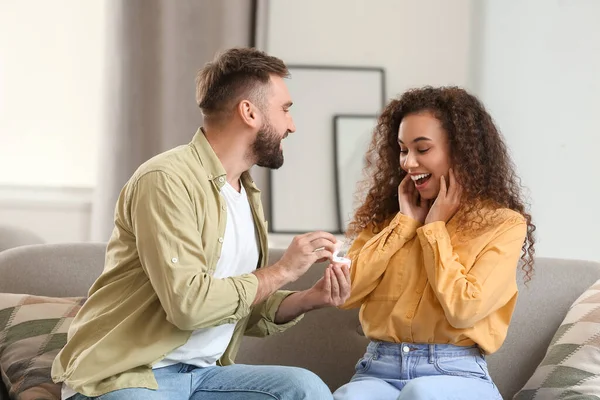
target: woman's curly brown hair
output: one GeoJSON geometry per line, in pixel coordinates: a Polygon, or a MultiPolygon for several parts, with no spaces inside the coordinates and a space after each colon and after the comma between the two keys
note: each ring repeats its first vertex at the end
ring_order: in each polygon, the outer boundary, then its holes
{"type": "Polygon", "coordinates": [[[359,186],[358,196],[365,200],[357,210],[346,234],[352,239],[369,226],[376,233],[382,225],[399,211],[398,186],[407,173],[399,167],[400,149],[397,136],[400,124],[405,116],[421,112],[431,112],[441,123],[449,138],[451,163],[458,179],[463,188],[463,207],[457,216],[459,226],[473,228],[473,224],[483,226],[483,216],[473,219],[473,212],[483,212],[479,205],[483,203],[492,204],[498,208],[505,207],[520,213],[527,222],[527,235],[522,251],[522,268],[525,274],[525,281],[530,281],[533,271],[535,226],[522,198],[520,180],[517,176],[506,146],[492,119],[481,102],[462,88],[454,87],[427,87],[407,91],[401,97],[390,102],[379,117],[366,158],[366,178],[359,186]]]}

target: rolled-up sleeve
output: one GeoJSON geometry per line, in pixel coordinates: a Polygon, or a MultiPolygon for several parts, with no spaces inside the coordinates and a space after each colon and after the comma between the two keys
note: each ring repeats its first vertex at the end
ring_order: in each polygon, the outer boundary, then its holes
{"type": "Polygon", "coordinates": [[[183,182],[162,171],[151,171],[140,177],[133,187],[130,196],[130,220],[141,264],[166,313],[168,321],[183,330],[192,330],[236,322],[250,314],[259,283],[254,273],[221,279],[215,278],[207,273],[207,265],[198,224],[198,219],[193,202],[183,182]]]}
{"type": "Polygon", "coordinates": [[[295,325],[303,318],[303,314],[283,324],[277,324],[275,321],[275,317],[280,305],[286,297],[294,293],[293,291],[280,290],[271,295],[263,302],[255,306],[248,323],[245,333],[248,336],[263,337],[282,332],[295,325]]]}

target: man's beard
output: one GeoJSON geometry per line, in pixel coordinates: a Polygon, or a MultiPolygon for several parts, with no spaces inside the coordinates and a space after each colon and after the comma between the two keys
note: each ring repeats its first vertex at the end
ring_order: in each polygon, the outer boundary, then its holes
{"type": "Polygon", "coordinates": [[[281,138],[272,126],[267,121],[258,132],[256,139],[252,146],[253,153],[256,158],[256,165],[271,169],[278,169],[284,164],[284,158],[282,149],[280,148],[281,138]]]}

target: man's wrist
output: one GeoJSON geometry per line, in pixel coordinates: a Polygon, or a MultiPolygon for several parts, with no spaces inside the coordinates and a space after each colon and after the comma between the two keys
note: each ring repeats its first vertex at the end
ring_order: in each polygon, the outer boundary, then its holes
{"type": "Polygon", "coordinates": [[[322,305],[318,300],[318,296],[313,294],[314,290],[311,288],[297,293],[301,298],[299,299],[301,302],[303,314],[304,313],[325,307],[323,303],[322,305]]]}
{"type": "Polygon", "coordinates": [[[296,292],[286,297],[281,303],[275,316],[275,323],[279,324],[286,323],[303,314],[314,309],[307,301],[307,294],[308,290],[296,292]]]}
{"type": "Polygon", "coordinates": [[[290,267],[286,264],[280,260],[266,268],[270,270],[279,282],[282,282],[282,286],[289,283],[293,282],[299,278],[293,274],[290,267]]]}

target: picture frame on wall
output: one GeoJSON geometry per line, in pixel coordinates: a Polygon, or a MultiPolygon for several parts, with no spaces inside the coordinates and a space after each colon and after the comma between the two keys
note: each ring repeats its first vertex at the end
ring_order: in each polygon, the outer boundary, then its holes
{"type": "Polygon", "coordinates": [[[323,230],[335,233],[342,233],[336,179],[335,145],[333,120],[335,115],[376,115],[380,113],[385,103],[385,71],[378,67],[307,65],[287,65],[292,77],[286,82],[294,104],[291,111],[297,130],[283,141],[285,163],[280,169],[269,172],[270,203],[270,225],[272,233],[284,233],[297,234],[317,230],[323,230]]]}
{"type": "Polygon", "coordinates": [[[333,121],[336,194],[339,232],[344,233],[356,209],[363,202],[362,193],[358,193],[359,183],[364,180],[366,154],[372,139],[378,120],[378,115],[334,115],[333,121]]]}

